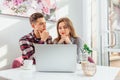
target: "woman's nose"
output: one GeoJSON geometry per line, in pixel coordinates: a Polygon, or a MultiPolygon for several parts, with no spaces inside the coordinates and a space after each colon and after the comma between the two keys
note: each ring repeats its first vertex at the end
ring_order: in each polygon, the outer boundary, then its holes
{"type": "Polygon", "coordinates": [[[60,30],[64,31],[66,29],[63,28],[60,30]]]}

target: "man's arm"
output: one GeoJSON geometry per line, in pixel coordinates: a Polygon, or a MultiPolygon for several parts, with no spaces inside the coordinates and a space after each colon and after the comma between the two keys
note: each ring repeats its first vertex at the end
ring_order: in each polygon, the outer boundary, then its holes
{"type": "Polygon", "coordinates": [[[34,47],[32,43],[25,39],[20,39],[19,41],[21,52],[22,50],[22,55],[23,59],[30,59],[34,53],[35,52],[34,47]]]}

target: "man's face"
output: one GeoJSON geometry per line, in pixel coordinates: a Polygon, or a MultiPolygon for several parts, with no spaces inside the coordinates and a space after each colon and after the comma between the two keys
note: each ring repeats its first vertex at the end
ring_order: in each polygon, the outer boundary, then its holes
{"type": "Polygon", "coordinates": [[[46,30],[46,22],[45,18],[38,18],[35,23],[32,24],[34,30],[42,32],[45,30],[46,30]]]}

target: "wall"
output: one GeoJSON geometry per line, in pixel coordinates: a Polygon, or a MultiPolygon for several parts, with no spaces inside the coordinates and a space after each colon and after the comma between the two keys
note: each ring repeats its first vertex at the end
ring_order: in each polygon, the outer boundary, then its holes
{"type": "MultiPolygon", "coordinates": [[[[21,37],[26,34],[30,32],[31,32],[32,29],[29,23],[29,22],[28,18],[17,17],[13,16],[4,15],[0,15],[0,70],[4,69],[11,68],[12,61],[17,57],[21,55],[21,52],[19,48],[19,44],[18,42],[20,38],[21,37]]],[[[81,3],[82,4],[81,0],[63,0],[65,1],[58,0],[58,2],[61,2],[57,5],[60,7],[58,11],[58,14],[65,13],[64,16],[67,16],[72,20],[75,27],[75,29],[77,32],[79,36],[80,36],[82,29],[83,25],[82,27],[82,7],[81,3]]],[[[47,29],[48,29],[50,33],[53,37],[54,38],[56,37],[55,24],[56,23],[48,22],[47,23],[47,29]]],[[[60,15],[56,16],[59,18],[60,15]]]]}
{"type": "Polygon", "coordinates": [[[19,45],[18,42],[20,37],[26,34],[31,31],[30,24],[29,26],[28,18],[23,18],[10,16],[4,15],[0,15],[0,69],[9,68],[11,67],[11,64],[14,58],[21,55],[21,53],[19,49],[19,45]]]}

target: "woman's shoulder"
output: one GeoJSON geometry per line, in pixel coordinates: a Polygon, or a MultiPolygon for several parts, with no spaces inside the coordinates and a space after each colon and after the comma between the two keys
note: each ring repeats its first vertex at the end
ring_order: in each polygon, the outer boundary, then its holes
{"type": "Polygon", "coordinates": [[[84,43],[84,41],[80,38],[82,37],[74,37],[73,40],[73,42],[78,43],[84,43]]]}
{"type": "Polygon", "coordinates": [[[77,40],[82,41],[84,41],[80,38],[82,37],[76,37],[77,40]]]}
{"type": "Polygon", "coordinates": [[[72,39],[76,40],[80,40],[80,37],[73,37],[72,39]]]}

